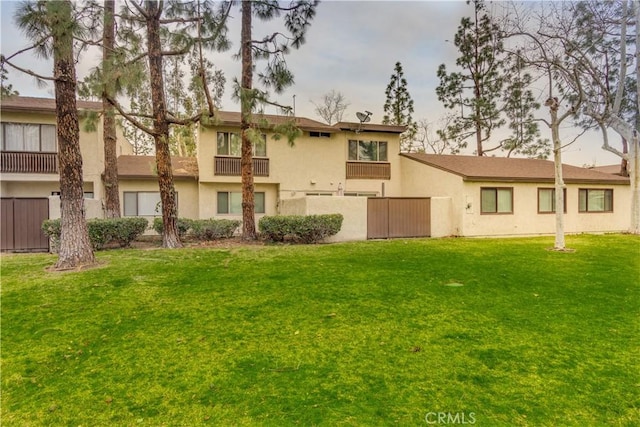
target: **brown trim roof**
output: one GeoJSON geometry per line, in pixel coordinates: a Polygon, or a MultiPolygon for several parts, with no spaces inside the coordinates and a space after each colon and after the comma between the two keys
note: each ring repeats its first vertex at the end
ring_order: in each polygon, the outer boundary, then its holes
{"type": "MultiPolygon", "coordinates": [[[[118,172],[119,178],[157,178],[155,156],[120,155],[117,160],[118,172]]],[[[198,178],[198,165],[196,157],[171,157],[172,164],[173,176],[177,179],[198,178]]]]}
{"type": "MultiPolygon", "coordinates": [[[[426,154],[421,153],[401,153],[400,156],[461,176],[466,181],[528,182],[536,182],[553,183],[555,174],[554,162],[546,160],[514,158],[426,154]]],[[[563,164],[563,178],[565,183],[620,184],[629,184],[629,179],[623,177],[596,171],[592,169],[572,166],[563,164]]]]}
{"type": "Polygon", "coordinates": [[[619,164],[615,164],[617,165],[609,165],[599,166],[589,167],[589,169],[604,173],[612,174],[616,175],[620,175],[621,169],[621,165],[619,164]]]}
{"type": "MultiPolygon", "coordinates": [[[[298,127],[305,131],[312,131],[333,133],[336,132],[335,128],[329,125],[310,119],[302,117],[296,117],[281,115],[255,114],[252,117],[257,121],[265,119],[270,125],[281,125],[293,120],[298,127]]],[[[225,125],[229,126],[238,127],[241,125],[241,113],[237,112],[217,111],[213,121],[215,126],[221,126],[225,125]]]]}
{"type": "Polygon", "coordinates": [[[390,133],[399,134],[406,131],[406,126],[387,125],[381,124],[366,123],[344,122],[340,122],[336,124],[335,123],[334,127],[341,130],[359,132],[363,131],[368,132],[375,132],[390,133]]]}
{"type": "MultiPolygon", "coordinates": [[[[11,97],[3,98],[0,102],[0,110],[4,111],[19,112],[27,111],[30,112],[51,113],[55,113],[56,104],[55,99],[51,98],[26,97],[20,96],[13,96],[11,97]]],[[[91,110],[102,110],[102,103],[98,102],[84,101],[78,100],[77,105],[78,109],[91,110]]]]}

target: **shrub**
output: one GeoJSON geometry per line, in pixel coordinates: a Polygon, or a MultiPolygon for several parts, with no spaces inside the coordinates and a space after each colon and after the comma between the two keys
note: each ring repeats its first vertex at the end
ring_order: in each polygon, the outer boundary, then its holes
{"type": "MultiPolygon", "coordinates": [[[[89,219],[87,223],[89,238],[93,248],[97,250],[101,249],[107,244],[113,242],[118,242],[121,247],[127,247],[145,231],[148,225],[148,221],[144,218],[130,217],[132,218],[96,219],[89,219]]],[[[51,239],[53,251],[57,250],[59,247],[61,231],[61,219],[44,220],[42,227],[43,232],[51,239]]]]}
{"type": "Polygon", "coordinates": [[[236,220],[220,219],[219,220],[213,219],[208,219],[206,220],[193,220],[191,224],[191,232],[194,238],[201,240],[212,240],[232,237],[237,229],[240,225],[240,221],[236,220]]]}
{"type": "Polygon", "coordinates": [[[288,240],[304,243],[316,243],[327,237],[337,234],[341,228],[344,217],[340,214],[326,214],[322,215],[294,216],[266,216],[260,219],[259,224],[259,229],[263,237],[268,240],[276,242],[281,242],[288,240]]]}
{"type": "MultiPolygon", "coordinates": [[[[181,239],[188,231],[192,227],[193,220],[185,218],[178,218],[177,221],[178,234],[181,239]]],[[[162,217],[155,217],[152,226],[153,230],[157,232],[158,234],[162,235],[163,231],[163,221],[162,217]]]]}

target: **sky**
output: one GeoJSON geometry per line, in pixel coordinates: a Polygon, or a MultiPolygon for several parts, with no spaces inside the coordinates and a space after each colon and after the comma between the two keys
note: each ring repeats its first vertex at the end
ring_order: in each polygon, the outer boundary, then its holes
{"type": "MultiPolygon", "coordinates": [[[[295,84],[275,99],[282,104],[295,105],[296,115],[322,121],[314,111],[314,102],[319,103],[323,95],[333,90],[341,92],[349,103],[343,121],[356,121],[356,111],[372,111],[371,123],[382,122],[386,87],[390,80],[396,62],[401,62],[408,90],[414,102],[414,121],[426,120],[435,124],[446,112],[435,92],[439,81],[436,74],[438,66],[444,62],[451,71],[458,53],[452,41],[462,17],[471,15],[472,7],[462,0],[418,1],[346,1],[322,1],[307,34],[305,44],[287,56],[288,67],[294,74],[295,84]]],[[[223,102],[223,110],[239,111],[239,106],[231,97],[233,79],[240,76],[240,62],[232,57],[237,52],[240,29],[239,11],[236,7],[229,29],[232,46],[228,52],[210,54],[209,59],[224,72],[227,80],[223,102]]],[[[563,162],[579,166],[617,164],[620,158],[603,150],[598,135],[594,133],[582,137],[563,151],[563,162]]],[[[28,46],[28,42],[13,23],[15,10],[19,2],[0,0],[0,52],[6,56],[28,46]]],[[[32,77],[9,70],[9,83],[24,96],[53,97],[53,86],[38,87],[32,77]]],[[[26,54],[14,59],[18,65],[46,75],[51,75],[52,63],[26,54]]],[[[80,79],[99,63],[101,52],[95,50],[84,55],[76,70],[80,79]]],[[[266,29],[256,24],[253,31],[255,39],[266,35],[266,29]]],[[[564,128],[562,133],[568,142],[576,133],[576,129],[564,128]]],[[[550,131],[542,127],[542,136],[550,139],[550,131]]],[[[540,91],[535,95],[540,99],[546,99],[545,92],[540,91]]],[[[463,154],[472,154],[472,142],[471,148],[463,154]]]]}

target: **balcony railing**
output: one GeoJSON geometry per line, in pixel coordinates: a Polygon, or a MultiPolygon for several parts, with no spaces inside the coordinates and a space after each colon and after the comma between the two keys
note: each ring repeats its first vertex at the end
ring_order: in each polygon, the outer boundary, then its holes
{"type": "Polygon", "coordinates": [[[0,153],[0,172],[5,173],[29,173],[54,174],[58,173],[58,153],[15,152],[4,151],[0,153]]]}
{"type": "MultiPolygon", "coordinates": [[[[225,157],[215,156],[214,161],[214,174],[220,176],[241,176],[241,159],[238,157],[225,157]]],[[[269,177],[269,158],[253,158],[253,175],[257,177],[269,177]]]]}
{"type": "Polygon", "coordinates": [[[389,163],[365,162],[346,162],[346,179],[382,179],[389,180],[391,168],[389,163]]]}

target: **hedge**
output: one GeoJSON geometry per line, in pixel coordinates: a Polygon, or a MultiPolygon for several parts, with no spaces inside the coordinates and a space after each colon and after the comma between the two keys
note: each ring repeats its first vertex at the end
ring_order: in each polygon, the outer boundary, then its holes
{"type": "Polygon", "coordinates": [[[237,220],[219,219],[220,220],[212,219],[207,220],[196,220],[192,221],[191,229],[191,233],[194,238],[198,240],[212,240],[232,237],[242,222],[237,220]]]}
{"type": "Polygon", "coordinates": [[[274,242],[279,242],[290,241],[304,243],[316,243],[327,237],[337,234],[341,228],[344,217],[340,214],[325,214],[323,215],[293,216],[267,216],[260,218],[258,226],[262,237],[267,240],[274,242]]]}
{"type": "MultiPolygon", "coordinates": [[[[148,222],[145,218],[130,217],[126,218],[100,219],[91,219],[87,221],[89,237],[93,248],[96,250],[102,249],[107,243],[117,242],[122,247],[127,247],[143,233],[148,226],[148,222]]],[[[57,250],[59,247],[61,231],[61,219],[54,219],[52,220],[45,220],[42,225],[43,232],[51,239],[53,249],[57,250]]]]}
{"type": "MultiPolygon", "coordinates": [[[[181,239],[192,226],[193,220],[186,218],[177,218],[177,222],[178,234],[181,239]]],[[[158,234],[162,235],[163,231],[163,221],[162,217],[155,217],[152,226],[153,230],[157,232],[158,234]]]]}
{"type": "MultiPolygon", "coordinates": [[[[177,218],[178,233],[181,238],[189,233],[194,238],[198,240],[213,240],[232,237],[239,226],[241,222],[236,220],[220,219],[215,219],[195,220],[184,218],[177,218]]],[[[162,234],[163,228],[162,218],[155,218],[153,224],[153,228],[158,234],[162,234]]]]}

